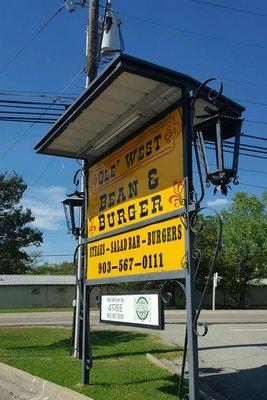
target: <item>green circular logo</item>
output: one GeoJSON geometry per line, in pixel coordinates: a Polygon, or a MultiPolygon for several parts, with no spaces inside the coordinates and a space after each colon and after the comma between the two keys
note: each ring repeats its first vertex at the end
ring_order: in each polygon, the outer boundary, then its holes
{"type": "Polygon", "coordinates": [[[136,313],[138,317],[141,321],[143,321],[148,317],[149,313],[149,307],[148,302],[145,297],[141,297],[137,300],[136,305],[136,313]]]}

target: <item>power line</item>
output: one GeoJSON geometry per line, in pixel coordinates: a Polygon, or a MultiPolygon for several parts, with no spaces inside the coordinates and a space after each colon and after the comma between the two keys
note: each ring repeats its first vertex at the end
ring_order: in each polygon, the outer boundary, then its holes
{"type": "MultiPolygon", "coordinates": [[[[250,169],[240,168],[238,166],[238,171],[250,172],[254,173],[267,174],[267,171],[254,170],[250,169]]],[[[213,166],[217,166],[217,165],[213,163],[209,163],[209,165],[213,166]]],[[[197,161],[192,161],[195,163],[197,163],[197,161]]]]}
{"type": "Polygon", "coordinates": [[[18,122],[27,123],[27,124],[31,122],[35,124],[52,124],[57,121],[57,119],[45,118],[38,118],[38,120],[37,120],[33,118],[26,118],[20,117],[22,118],[16,117],[0,117],[0,121],[5,122],[18,122]]]}
{"type": "Polygon", "coordinates": [[[263,174],[267,174],[267,171],[254,170],[241,168],[238,168],[238,170],[246,172],[258,173],[263,174]]]}
{"type": "MultiPolygon", "coordinates": [[[[19,111],[1,111],[0,109],[0,115],[2,114],[15,115],[13,114],[20,115],[25,115],[23,116],[30,115],[40,115],[40,112],[36,112],[24,111],[25,112],[19,111]]],[[[45,115],[49,116],[53,116],[58,117],[62,115],[61,113],[46,113],[45,115]]]]}
{"type": "Polygon", "coordinates": [[[255,139],[260,140],[266,141],[267,139],[267,138],[256,136],[255,135],[243,134],[242,137],[246,137],[255,139]]]}
{"type": "Polygon", "coordinates": [[[171,30],[180,32],[191,35],[208,38],[214,40],[216,40],[234,44],[251,47],[256,48],[267,49],[267,47],[260,44],[256,44],[245,42],[237,41],[220,37],[202,33],[183,29],[163,24],[153,21],[138,17],[123,13],[119,13],[122,15],[126,17],[127,18],[138,20],[142,22],[146,23],[166,29],[170,29],[171,30]]]}
{"type": "MultiPolygon", "coordinates": [[[[11,100],[1,100],[0,98],[0,107],[11,107],[11,105],[18,108],[27,108],[26,106],[24,107],[23,104],[31,106],[29,105],[38,106],[35,108],[41,108],[41,106],[49,105],[52,104],[48,102],[32,101],[11,100]],[[17,104],[21,105],[19,106],[15,105],[17,104]]],[[[238,99],[236,98],[233,100],[259,105],[267,106],[267,103],[256,102],[251,100],[242,99],[238,99]]],[[[250,123],[267,124],[267,121],[263,121],[251,120],[246,119],[245,121],[250,123]]],[[[65,108],[65,109],[69,107],[71,103],[57,103],[56,105],[59,107],[65,108]]],[[[64,96],[61,96],[60,100],[64,100],[64,96]]],[[[33,108],[35,107],[31,107],[29,108],[33,108]]],[[[59,110],[61,109],[56,109],[59,110]]]]}
{"type": "MultiPolygon", "coordinates": [[[[7,96],[11,96],[11,95],[15,96],[32,97],[39,97],[43,98],[50,97],[54,97],[58,95],[58,93],[56,92],[48,92],[32,91],[12,90],[1,90],[0,93],[0,95],[7,96]]],[[[70,99],[74,99],[79,95],[77,94],[71,93],[67,93],[67,95],[65,96],[63,96],[63,98],[70,99]]]]}
{"type": "Polygon", "coordinates": [[[253,10],[248,10],[236,7],[228,6],[207,1],[201,0],[191,0],[192,2],[210,6],[226,9],[243,13],[250,14],[263,17],[267,17],[267,14],[261,12],[251,11],[253,10]]]}
{"type": "Polygon", "coordinates": [[[267,86],[267,83],[262,83],[246,81],[240,80],[236,80],[224,78],[222,78],[222,81],[226,81],[241,84],[251,85],[263,87],[261,86],[267,86]]]}
{"type": "Polygon", "coordinates": [[[260,124],[267,125],[267,121],[263,121],[251,120],[245,119],[244,122],[255,124],[260,124]]]}
{"type": "Polygon", "coordinates": [[[267,103],[258,102],[250,100],[235,98],[232,99],[234,100],[246,103],[258,105],[267,106],[267,103]]]}
{"type": "MultiPolygon", "coordinates": [[[[253,145],[249,145],[241,143],[239,147],[241,149],[253,152],[266,153],[267,149],[266,147],[257,146],[253,145]]],[[[234,148],[234,144],[231,143],[231,147],[234,148]]],[[[230,143],[226,141],[226,144],[230,144],[230,143]]]]}
{"type": "MultiPolygon", "coordinates": [[[[238,180],[238,184],[240,184],[240,185],[249,187],[258,188],[266,190],[267,188],[267,186],[256,185],[240,182],[238,180]]],[[[198,172],[193,170],[193,173],[196,175],[200,174],[198,172]]],[[[210,164],[213,165],[215,164],[210,164]]]]}
{"type": "Polygon", "coordinates": [[[42,255],[38,256],[40,255],[37,256],[41,258],[46,257],[63,257],[72,256],[73,258],[73,254],[44,254],[46,255],[42,255]]]}
{"type": "Polygon", "coordinates": [[[8,100],[0,100],[0,121],[5,122],[11,122],[34,123],[32,122],[41,123],[47,123],[49,124],[55,122],[70,105],[65,103],[64,104],[56,103],[58,104],[43,102],[36,102],[8,100]],[[50,112],[46,112],[47,108],[45,105],[50,105],[50,112]],[[45,117],[40,117],[41,111],[44,111],[45,113],[45,117]],[[35,115],[39,115],[38,122],[36,119],[35,115]]]}
{"type": "Polygon", "coordinates": [[[30,126],[25,130],[19,138],[15,140],[11,146],[4,152],[0,158],[0,161],[15,147],[17,143],[19,143],[28,132],[38,121],[46,112],[47,111],[53,106],[60,97],[61,95],[65,93],[65,92],[73,83],[84,71],[84,66],[82,69],[70,82],[62,91],[53,101],[36,120],[32,122],[30,126]]]}
{"type": "MultiPolygon", "coordinates": [[[[240,155],[242,155],[254,158],[259,159],[267,160],[267,157],[260,156],[251,154],[243,153],[244,152],[239,152],[240,155]]],[[[228,152],[230,151],[225,151],[228,152]]]]}
{"type": "MultiPolygon", "coordinates": [[[[20,109],[37,110],[42,110],[45,108],[41,106],[43,105],[37,106],[27,106],[11,104],[12,105],[7,104],[0,104],[0,107],[3,108],[20,109]]],[[[53,106],[52,111],[64,111],[64,108],[58,108],[54,107],[53,106]]],[[[0,112],[4,113],[5,111],[6,110],[1,110],[0,112]]],[[[1,103],[1,99],[0,102],[1,103]]]]}
{"type": "Polygon", "coordinates": [[[33,41],[38,35],[61,11],[64,7],[67,2],[67,0],[56,10],[56,11],[47,21],[40,26],[30,39],[11,59],[0,69],[0,74],[2,74],[14,61],[33,41]]]}
{"type": "Polygon", "coordinates": [[[50,160],[46,166],[45,166],[37,177],[33,182],[26,190],[23,194],[23,196],[24,196],[29,193],[29,192],[36,184],[42,176],[46,171],[55,161],[55,159],[51,159],[53,160],[50,160]]]}
{"type": "MultiPolygon", "coordinates": [[[[14,104],[14,107],[17,104],[21,104],[21,105],[25,104],[30,105],[49,105],[52,103],[50,102],[28,101],[10,100],[0,100],[0,103],[9,104],[14,104]]],[[[60,104],[59,102],[58,106],[65,107],[69,106],[71,104],[67,103],[67,104],[64,103],[60,104]]]]}
{"type": "MultiPolygon", "coordinates": [[[[260,155],[249,154],[241,152],[239,152],[239,155],[242,155],[254,158],[267,160],[267,157],[259,156],[260,155]]],[[[233,154],[233,151],[228,150],[224,150],[225,153],[228,153],[233,154]]],[[[205,147],[210,150],[214,150],[214,148],[212,147],[207,147],[209,146],[205,147]]]]}
{"type": "MultiPolygon", "coordinates": [[[[258,146],[246,144],[241,143],[239,147],[240,150],[243,150],[248,151],[253,153],[266,154],[267,154],[267,147],[258,146]]],[[[234,147],[234,143],[228,141],[224,141],[223,146],[226,148],[233,149],[234,147]]],[[[214,142],[210,140],[205,141],[209,144],[214,144],[214,142]]]]}
{"type": "Polygon", "coordinates": [[[263,189],[267,189],[267,186],[263,186],[250,184],[239,182],[240,185],[246,186],[250,187],[263,189]]]}

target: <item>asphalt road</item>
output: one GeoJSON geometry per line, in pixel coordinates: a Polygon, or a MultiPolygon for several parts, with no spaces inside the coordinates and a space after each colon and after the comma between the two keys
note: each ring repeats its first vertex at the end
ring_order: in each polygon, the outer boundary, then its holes
{"type": "MultiPolygon", "coordinates": [[[[33,325],[71,326],[72,322],[72,312],[68,311],[62,312],[46,312],[24,313],[0,313],[0,326],[19,326],[17,325],[26,326],[33,325]]],[[[267,310],[218,310],[214,311],[208,310],[204,310],[201,314],[200,321],[206,322],[211,324],[246,323],[244,324],[257,323],[267,323],[267,310]]],[[[165,313],[165,320],[167,324],[184,324],[185,320],[185,310],[167,310],[165,313]]],[[[91,321],[92,325],[98,325],[99,315],[98,311],[91,311],[91,321]]]]}
{"type": "MultiPolygon", "coordinates": [[[[217,311],[202,311],[200,321],[207,323],[209,328],[208,334],[204,337],[199,338],[199,358],[200,374],[203,380],[222,394],[232,400],[267,400],[267,310],[258,310],[232,311],[219,310],[217,311]]],[[[72,326],[72,312],[50,312],[48,313],[0,314],[0,326],[37,325],[49,325],[72,326]]],[[[185,312],[181,310],[171,310],[165,312],[165,331],[154,331],[168,341],[183,346],[185,327],[185,312]]],[[[91,326],[106,328],[107,325],[100,325],[98,312],[94,311],[91,314],[91,326]]],[[[119,329],[118,326],[108,325],[108,329],[119,329]]],[[[177,369],[180,365],[182,360],[177,360],[177,369]]],[[[147,330],[135,328],[134,330],[145,331],[147,330]]],[[[119,328],[129,330],[128,326],[119,328]]]]}
{"type": "MultiPolygon", "coordinates": [[[[267,323],[234,323],[226,324],[210,324],[208,334],[204,337],[199,337],[199,361],[200,375],[205,382],[226,397],[232,400],[267,400],[267,323]]],[[[185,329],[185,325],[167,325],[167,330],[161,334],[172,342],[182,345],[184,336],[185,329]]],[[[181,360],[177,360],[178,368],[181,366],[181,360]]]]}

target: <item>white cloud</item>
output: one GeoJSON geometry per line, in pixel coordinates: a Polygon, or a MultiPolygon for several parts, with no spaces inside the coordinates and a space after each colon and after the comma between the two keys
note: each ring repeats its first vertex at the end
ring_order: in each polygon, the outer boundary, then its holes
{"type": "Polygon", "coordinates": [[[40,187],[32,189],[28,195],[22,200],[23,206],[26,208],[30,208],[35,219],[31,224],[41,229],[54,230],[58,230],[62,229],[62,221],[64,222],[65,219],[63,209],[61,202],[65,198],[66,194],[66,188],[62,186],[50,186],[46,187],[40,187]]]}
{"type": "Polygon", "coordinates": [[[211,200],[207,201],[207,205],[211,207],[220,207],[228,204],[231,202],[227,199],[222,198],[218,198],[214,200],[211,200]]]}

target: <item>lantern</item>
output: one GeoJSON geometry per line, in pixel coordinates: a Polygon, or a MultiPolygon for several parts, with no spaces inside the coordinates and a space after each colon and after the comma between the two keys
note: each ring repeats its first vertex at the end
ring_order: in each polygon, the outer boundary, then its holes
{"type": "Polygon", "coordinates": [[[195,125],[194,131],[195,135],[195,140],[198,156],[204,167],[206,178],[206,183],[215,185],[214,194],[219,190],[225,195],[227,194],[229,185],[230,182],[237,183],[237,175],[239,150],[242,120],[238,117],[231,115],[216,114],[208,117],[203,121],[195,125]],[[208,158],[207,154],[208,154],[207,150],[215,150],[215,168],[211,168],[211,163],[208,158]],[[226,152],[228,157],[226,162],[226,152]],[[210,147],[212,143],[214,146],[210,147]]]}
{"type": "Polygon", "coordinates": [[[81,234],[81,230],[82,228],[81,224],[82,218],[80,218],[82,211],[83,213],[84,205],[84,194],[85,193],[76,191],[72,194],[66,196],[68,197],[63,201],[62,202],[65,214],[68,232],[76,236],[76,238],[81,234]]]}

